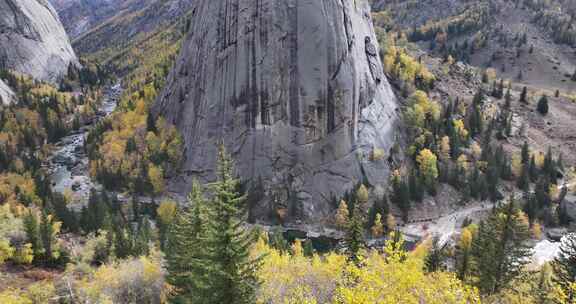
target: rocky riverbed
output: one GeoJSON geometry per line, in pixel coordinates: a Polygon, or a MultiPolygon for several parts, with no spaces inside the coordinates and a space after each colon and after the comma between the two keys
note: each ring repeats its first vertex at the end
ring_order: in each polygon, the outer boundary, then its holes
{"type": "Polygon", "coordinates": [[[73,201],[72,207],[81,207],[88,199],[91,188],[99,189],[102,187],[90,178],[89,169],[89,161],[84,149],[84,143],[88,134],[95,124],[112,113],[115,109],[122,90],[120,83],[105,88],[103,100],[97,113],[95,118],[75,132],[63,138],[56,144],[51,156],[48,159],[46,166],[52,182],[52,187],[54,191],[62,193],[69,191],[72,195],[73,201]]]}

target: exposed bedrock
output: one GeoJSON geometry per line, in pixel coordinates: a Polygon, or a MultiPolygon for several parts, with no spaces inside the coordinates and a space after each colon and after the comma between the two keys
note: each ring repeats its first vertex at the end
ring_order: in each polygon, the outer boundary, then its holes
{"type": "Polygon", "coordinates": [[[0,62],[2,66],[33,77],[40,80],[55,82],[67,72],[69,64],[77,64],[77,59],[66,34],[53,7],[45,0],[0,0],[0,62]]]}
{"type": "Polygon", "coordinates": [[[263,195],[252,197],[252,212],[257,219],[268,222],[273,221],[318,223],[333,213],[332,199],[353,188],[356,183],[365,180],[374,185],[386,183],[389,173],[387,157],[395,141],[397,101],[384,74],[378,54],[379,50],[372,25],[369,3],[364,0],[199,0],[195,5],[191,28],[167,85],[152,110],[177,126],[185,142],[185,159],[181,176],[173,179],[172,190],[181,193],[187,192],[193,176],[205,181],[213,180],[216,161],[217,143],[223,142],[234,157],[239,175],[255,189],[263,184],[263,195]],[[374,149],[384,150],[386,157],[371,159],[370,155],[374,149]]]}

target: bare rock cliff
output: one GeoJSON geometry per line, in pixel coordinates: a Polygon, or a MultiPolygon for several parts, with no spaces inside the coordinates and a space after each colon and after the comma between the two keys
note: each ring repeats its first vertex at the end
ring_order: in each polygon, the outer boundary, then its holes
{"type": "Polygon", "coordinates": [[[214,179],[217,143],[223,142],[235,158],[238,174],[256,190],[251,198],[252,214],[258,220],[318,223],[332,214],[335,207],[331,201],[363,180],[375,185],[387,182],[389,172],[387,156],[395,142],[397,101],[383,72],[379,51],[371,20],[369,3],[365,0],[198,0],[194,5],[191,29],[165,89],[154,106],[154,111],[176,125],[185,140],[185,157],[182,176],[173,179],[173,191],[187,193],[192,177],[205,181],[214,179]],[[371,157],[375,150],[384,152],[385,157],[371,157]]]}
{"type": "Polygon", "coordinates": [[[77,63],[77,59],[64,30],[53,7],[45,0],[0,0],[0,65],[31,76],[37,79],[53,82],[66,73],[69,64],[77,63]]]}

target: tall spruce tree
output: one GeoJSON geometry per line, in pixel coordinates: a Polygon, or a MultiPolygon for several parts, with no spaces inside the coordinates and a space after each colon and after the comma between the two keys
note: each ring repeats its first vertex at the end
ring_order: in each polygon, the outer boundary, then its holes
{"type": "Polygon", "coordinates": [[[188,207],[180,209],[177,213],[169,229],[166,254],[167,268],[169,274],[167,278],[169,283],[176,287],[178,295],[172,300],[176,303],[186,302],[195,303],[209,303],[203,301],[205,295],[211,291],[208,283],[207,270],[209,263],[205,245],[206,243],[206,230],[205,225],[207,221],[206,201],[203,194],[203,190],[200,184],[195,180],[192,184],[192,188],[188,198],[188,207]]]}
{"type": "Polygon", "coordinates": [[[531,248],[526,241],[530,238],[530,234],[527,221],[517,208],[513,198],[511,198],[509,203],[505,206],[497,209],[487,220],[481,222],[479,228],[477,237],[474,239],[473,244],[472,252],[475,259],[475,274],[478,278],[478,286],[481,291],[486,294],[493,294],[508,286],[509,283],[520,274],[522,269],[529,261],[531,254],[531,248]]]}
{"type": "Polygon", "coordinates": [[[543,115],[547,115],[549,111],[549,108],[548,99],[546,95],[543,95],[540,99],[537,105],[537,109],[539,113],[543,115]]]}
{"type": "Polygon", "coordinates": [[[528,102],[528,90],[526,86],[524,86],[520,96],[520,102],[527,104],[528,102]]]}
{"type": "Polygon", "coordinates": [[[221,145],[218,155],[217,181],[210,185],[212,201],[205,205],[199,185],[195,185],[189,198],[194,203],[191,209],[178,214],[173,224],[168,242],[168,259],[169,281],[179,288],[180,294],[175,300],[180,303],[204,303],[208,304],[225,303],[241,304],[254,303],[256,290],[258,283],[256,272],[260,264],[260,259],[250,257],[249,247],[256,241],[257,235],[243,226],[246,218],[245,197],[238,192],[240,182],[234,175],[233,161],[221,145]]]}
{"type": "Polygon", "coordinates": [[[209,281],[213,291],[208,297],[209,303],[230,303],[241,304],[255,303],[255,293],[258,283],[256,272],[260,264],[260,259],[251,259],[249,251],[250,246],[259,237],[252,231],[248,231],[244,226],[244,222],[247,212],[245,205],[245,197],[237,192],[240,181],[234,175],[233,161],[226,151],[222,144],[219,149],[218,157],[219,161],[217,172],[218,180],[209,186],[214,197],[209,209],[207,242],[208,254],[212,263],[208,269],[209,281]]]}
{"type": "Polygon", "coordinates": [[[576,282],[576,233],[571,233],[562,239],[562,243],[560,247],[560,252],[557,258],[556,257],[552,264],[556,282],[560,285],[568,299],[567,303],[574,303],[576,300],[576,294],[574,291],[573,286],[576,282]]]}

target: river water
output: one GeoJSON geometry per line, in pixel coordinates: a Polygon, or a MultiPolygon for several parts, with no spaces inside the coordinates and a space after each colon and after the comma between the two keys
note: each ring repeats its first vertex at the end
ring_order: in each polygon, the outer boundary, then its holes
{"type": "Polygon", "coordinates": [[[121,85],[119,83],[115,85],[106,87],[104,91],[103,100],[98,110],[95,118],[88,124],[69,135],[63,138],[55,144],[55,148],[51,155],[48,159],[46,165],[52,184],[53,191],[61,193],[71,191],[73,201],[70,206],[74,209],[81,208],[88,200],[91,188],[99,189],[103,188],[91,179],[89,172],[89,161],[84,149],[84,143],[88,134],[95,124],[111,114],[115,109],[122,91],[121,85]]]}

